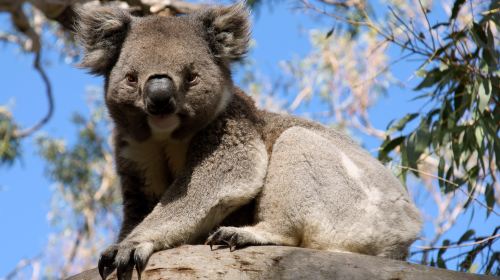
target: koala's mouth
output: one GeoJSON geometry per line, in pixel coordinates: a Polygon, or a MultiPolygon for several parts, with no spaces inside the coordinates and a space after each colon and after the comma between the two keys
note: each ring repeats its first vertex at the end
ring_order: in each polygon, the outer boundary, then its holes
{"type": "Polygon", "coordinates": [[[153,131],[160,132],[167,132],[169,133],[173,131],[178,127],[180,123],[180,119],[178,115],[176,114],[160,114],[158,115],[148,115],[147,120],[148,118],[148,123],[153,131]]]}

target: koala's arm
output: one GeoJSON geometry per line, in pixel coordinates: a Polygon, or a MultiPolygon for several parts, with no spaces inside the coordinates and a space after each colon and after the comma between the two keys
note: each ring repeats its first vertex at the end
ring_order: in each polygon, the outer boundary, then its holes
{"type": "Polygon", "coordinates": [[[109,248],[103,254],[99,263],[100,269],[117,265],[119,277],[132,269],[135,263],[137,270],[142,271],[149,257],[153,252],[196,240],[202,235],[206,235],[212,228],[218,224],[232,211],[245,204],[255,197],[260,191],[262,187],[267,168],[268,156],[263,142],[256,132],[242,130],[232,134],[225,134],[221,137],[210,135],[203,135],[194,139],[190,146],[188,166],[182,176],[178,177],[168,189],[150,214],[139,223],[122,242],[109,248]]]}
{"type": "MultiPolygon", "coordinates": [[[[125,240],[137,240],[154,243],[155,250],[167,248],[183,243],[192,242],[201,235],[205,234],[218,224],[233,210],[247,203],[257,195],[263,185],[267,164],[267,154],[263,142],[259,139],[254,139],[247,143],[238,145],[223,143],[215,150],[209,154],[198,156],[199,162],[194,163],[188,170],[169,187],[159,203],[153,210],[130,234],[125,240]]],[[[200,147],[202,145],[192,145],[200,147]]]]}
{"type": "Polygon", "coordinates": [[[143,179],[139,176],[133,173],[134,172],[126,173],[120,172],[120,180],[122,189],[123,207],[123,221],[118,238],[118,242],[121,242],[144,218],[151,210],[153,206],[152,203],[148,203],[148,199],[138,187],[143,184],[143,179]]]}

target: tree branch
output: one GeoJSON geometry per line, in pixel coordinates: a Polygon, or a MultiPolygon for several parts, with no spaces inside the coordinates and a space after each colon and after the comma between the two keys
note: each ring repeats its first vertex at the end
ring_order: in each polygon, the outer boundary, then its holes
{"type": "Polygon", "coordinates": [[[430,250],[445,249],[456,248],[473,246],[481,244],[488,241],[496,239],[500,237],[500,234],[496,234],[491,236],[486,237],[474,242],[460,244],[456,244],[445,246],[413,246],[416,248],[424,250],[430,250]]]}
{"type": "MultiPolygon", "coordinates": [[[[212,251],[206,246],[184,246],[155,253],[151,258],[145,270],[142,275],[144,279],[285,279],[368,279],[372,280],[405,279],[478,280],[494,280],[494,276],[481,276],[470,273],[462,273],[413,264],[384,258],[351,253],[329,252],[302,248],[278,246],[253,246],[231,252],[227,249],[217,249],[212,251]]],[[[67,280],[101,280],[96,268],[71,277],[67,280]]],[[[112,280],[116,279],[116,274],[112,273],[108,279],[112,280]]]]}
{"type": "Polygon", "coordinates": [[[38,130],[42,127],[49,121],[53,114],[54,108],[54,103],[52,91],[52,87],[49,79],[44,69],[41,64],[40,60],[41,58],[41,53],[39,49],[35,55],[34,63],[33,65],[34,67],[40,75],[45,85],[45,89],[46,97],[48,101],[48,109],[46,115],[39,121],[31,127],[24,129],[20,131],[16,131],[14,134],[15,137],[22,138],[26,137],[38,130]]]}

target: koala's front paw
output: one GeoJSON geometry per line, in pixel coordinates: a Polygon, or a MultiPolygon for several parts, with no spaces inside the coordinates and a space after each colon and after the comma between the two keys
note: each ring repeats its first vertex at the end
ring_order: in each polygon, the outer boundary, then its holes
{"type": "Polygon", "coordinates": [[[102,253],[98,263],[98,270],[103,280],[104,280],[113,272],[116,267],[117,271],[117,276],[118,280],[131,280],[133,271],[135,265],[138,275],[138,279],[140,279],[142,271],[144,270],[148,261],[154,250],[154,246],[152,242],[141,242],[124,240],[120,243],[111,245],[102,253]]]}

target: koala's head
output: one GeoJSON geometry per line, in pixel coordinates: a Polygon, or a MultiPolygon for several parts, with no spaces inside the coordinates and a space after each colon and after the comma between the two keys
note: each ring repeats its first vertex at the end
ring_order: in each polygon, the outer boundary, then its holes
{"type": "Polygon", "coordinates": [[[215,7],[185,16],[173,17],[152,16],[144,17],[136,17],[117,7],[84,7],[78,10],[79,20],[76,30],[77,36],[85,51],[81,65],[95,74],[105,76],[105,98],[108,109],[118,128],[126,131],[139,140],[143,140],[152,135],[171,135],[175,138],[180,138],[196,131],[206,125],[225,108],[231,97],[232,82],[229,67],[231,62],[241,59],[248,49],[249,35],[248,11],[243,3],[227,7],[215,7]]]}

